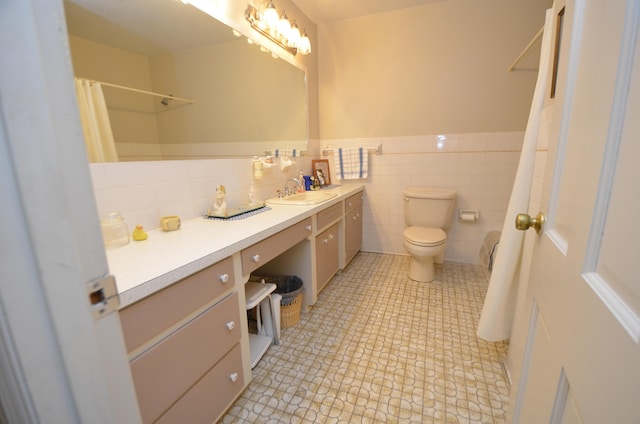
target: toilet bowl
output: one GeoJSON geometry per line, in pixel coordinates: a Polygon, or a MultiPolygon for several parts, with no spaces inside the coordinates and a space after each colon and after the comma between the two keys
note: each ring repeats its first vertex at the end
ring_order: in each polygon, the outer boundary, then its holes
{"type": "Polygon", "coordinates": [[[408,227],[404,232],[404,246],[412,258],[410,263],[408,275],[411,280],[422,282],[429,282],[435,279],[434,261],[436,257],[443,254],[446,246],[446,234],[443,230],[438,228],[418,227],[408,227]]]}
{"type": "Polygon", "coordinates": [[[409,188],[404,191],[405,199],[405,217],[408,227],[404,230],[403,237],[404,247],[411,256],[408,274],[409,279],[420,282],[429,282],[435,280],[435,272],[434,263],[443,263],[447,235],[445,231],[450,226],[456,194],[454,190],[448,190],[424,188],[409,188]]]}

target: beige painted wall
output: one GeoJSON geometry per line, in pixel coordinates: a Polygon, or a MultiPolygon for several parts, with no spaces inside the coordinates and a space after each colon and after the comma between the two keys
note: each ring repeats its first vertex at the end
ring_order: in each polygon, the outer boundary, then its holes
{"type": "MultiPolygon", "coordinates": [[[[152,90],[151,81],[151,72],[148,58],[142,55],[128,52],[74,36],[69,36],[70,45],[75,76],[146,90],[152,90]]],[[[122,143],[157,144],[159,140],[154,104],[157,98],[104,86],[103,90],[108,108],[114,137],[116,141],[116,147],[122,143]]]]}
{"type": "MultiPolygon", "coordinates": [[[[312,21],[290,0],[277,0],[275,3],[278,10],[285,10],[288,17],[296,21],[299,27],[305,29],[310,39],[312,51],[308,56],[297,55],[293,58],[279,50],[276,46],[275,50],[279,52],[291,62],[305,69],[307,73],[308,91],[309,135],[310,139],[317,139],[319,135],[318,64],[319,59],[318,50],[318,26],[312,21]]],[[[246,1],[230,0],[199,0],[195,3],[204,3],[208,13],[225,23],[232,26],[242,33],[269,45],[269,41],[253,30],[244,17],[247,4],[258,6],[264,2],[260,0],[250,0],[246,1]]]]}
{"type": "Polygon", "coordinates": [[[276,60],[269,54],[259,52],[258,47],[249,45],[243,37],[229,42],[178,51],[171,54],[150,58],[154,90],[161,92],[174,92],[177,86],[180,95],[194,101],[194,105],[170,108],[158,115],[161,143],[194,143],[265,141],[277,141],[306,140],[307,134],[305,77],[301,70],[282,60],[276,60]]]}
{"type": "Polygon", "coordinates": [[[539,48],[531,52],[527,62],[512,73],[506,70],[544,23],[544,11],[552,4],[551,0],[448,0],[393,12],[354,19],[319,26],[319,65],[320,139],[401,136],[446,133],[468,133],[524,130],[526,123],[537,72],[527,68],[527,63],[537,63],[539,48]]]}

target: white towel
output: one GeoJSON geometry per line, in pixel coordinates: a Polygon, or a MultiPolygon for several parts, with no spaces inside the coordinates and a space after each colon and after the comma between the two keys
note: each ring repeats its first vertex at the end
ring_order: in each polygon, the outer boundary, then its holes
{"type": "Polygon", "coordinates": [[[283,171],[289,168],[294,164],[295,164],[295,161],[289,160],[291,159],[287,156],[282,156],[280,159],[280,167],[281,171],[283,171]]]}
{"type": "Polygon", "coordinates": [[[360,179],[367,178],[368,170],[368,152],[366,148],[360,147],[356,148],[340,148],[335,150],[334,154],[335,158],[336,174],[339,179],[360,179]]]}

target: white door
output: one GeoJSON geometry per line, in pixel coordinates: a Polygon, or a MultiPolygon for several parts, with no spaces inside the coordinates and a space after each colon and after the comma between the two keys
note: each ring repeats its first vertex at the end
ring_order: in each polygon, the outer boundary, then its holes
{"type": "Polygon", "coordinates": [[[531,312],[521,377],[512,411],[513,421],[521,423],[639,423],[640,419],[640,197],[640,5],[640,0],[566,0],[564,6],[557,1],[554,7],[560,39],[555,82],[555,97],[547,102],[554,110],[541,198],[541,209],[548,216],[542,234],[536,237],[526,300],[531,312]]]}
{"type": "Polygon", "coordinates": [[[62,1],[18,0],[1,0],[0,6],[0,401],[3,410],[0,419],[13,423],[138,423],[140,419],[118,316],[116,312],[96,321],[92,318],[93,306],[89,300],[87,283],[108,274],[107,263],[97,222],[97,214],[76,103],[62,1]]]}

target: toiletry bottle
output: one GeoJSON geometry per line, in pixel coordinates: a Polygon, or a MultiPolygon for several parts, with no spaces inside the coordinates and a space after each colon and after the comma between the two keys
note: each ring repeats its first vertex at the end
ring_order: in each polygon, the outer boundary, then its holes
{"type": "Polygon", "coordinates": [[[255,193],[255,189],[253,181],[252,181],[250,185],[248,196],[249,200],[249,205],[252,206],[257,204],[257,202],[255,193]]]}
{"type": "Polygon", "coordinates": [[[311,182],[312,177],[310,176],[304,176],[304,183],[305,189],[306,191],[310,191],[311,189],[312,180],[311,182]]]}

